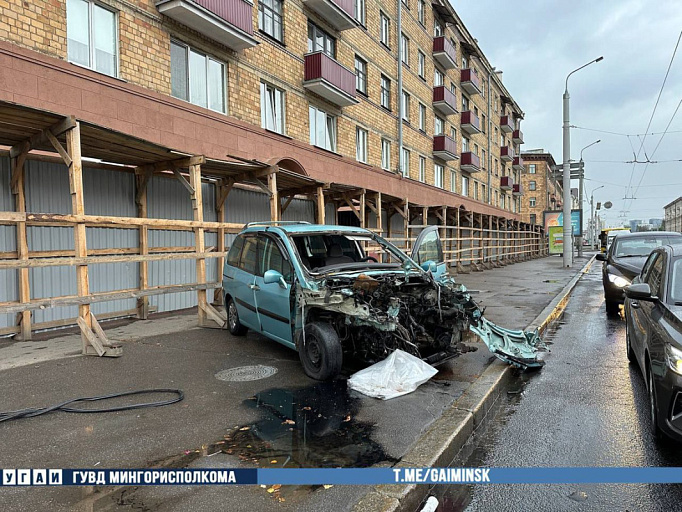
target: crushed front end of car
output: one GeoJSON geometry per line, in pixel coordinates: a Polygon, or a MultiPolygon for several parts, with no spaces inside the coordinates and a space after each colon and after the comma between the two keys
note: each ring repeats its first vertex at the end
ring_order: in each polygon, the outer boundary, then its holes
{"type": "MultiPolygon", "coordinates": [[[[311,287],[298,287],[296,297],[297,316],[296,325],[301,326],[308,322],[323,322],[331,325],[338,335],[345,352],[369,364],[382,360],[395,350],[400,348],[434,366],[477,348],[464,344],[468,331],[476,334],[498,358],[522,369],[537,368],[544,364],[537,356],[545,347],[538,334],[504,329],[487,320],[464,286],[447,277],[437,280],[430,273],[414,270],[387,272],[337,272],[316,280],[311,287]]],[[[297,334],[302,335],[300,327],[297,334]]]]}

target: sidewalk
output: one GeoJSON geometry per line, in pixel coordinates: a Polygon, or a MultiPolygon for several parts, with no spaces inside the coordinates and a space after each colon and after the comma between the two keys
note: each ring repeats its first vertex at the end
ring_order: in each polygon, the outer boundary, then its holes
{"type": "MultiPolygon", "coordinates": [[[[66,399],[138,389],[180,387],[187,395],[183,403],[161,408],[92,415],[56,413],[36,418],[0,424],[3,449],[0,453],[0,467],[147,467],[152,466],[237,467],[241,466],[296,467],[394,465],[412,448],[423,433],[482,375],[494,358],[481,342],[477,349],[441,366],[439,374],[412,394],[385,402],[350,393],[337,384],[318,384],[304,376],[296,353],[251,332],[246,338],[233,338],[225,331],[196,328],[194,313],[153,320],[135,322],[106,330],[110,338],[124,344],[124,355],[118,359],[73,356],[80,349],[80,335],[68,335],[46,341],[15,343],[0,342],[1,411],[54,404],[66,399]],[[260,380],[227,382],[214,377],[219,371],[249,365],[266,365],[278,369],[275,375],[260,380]]],[[[270,493],[259,487],[219,488],[155,487],[100,489],[94,493],[78,488],[33,488],[29,492],[5,488],[0,494],[0,510],[39,509],[48,501],[52,510],[82,508],[113,509],[119,505],[162,510],[213,510],[219,504],[232,510],[342,510],[349,510],[372,488],[339,486],[328,489],[286,488],[270,493]]],[[[562,269],[561,257],[548,257],[481,272],[458,275],[457,280],[476,292],[474,296],[492,321],[514,329],[525,328],[555,297],[589,259],[577,260],[573,269],[562,269]]]]}

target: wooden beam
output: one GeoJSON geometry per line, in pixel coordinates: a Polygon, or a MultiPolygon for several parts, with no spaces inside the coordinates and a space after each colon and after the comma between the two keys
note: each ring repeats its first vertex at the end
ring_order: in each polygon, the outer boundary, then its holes
{"type": "Polygon", "coordinates": [[[379,236],[383,236],[383,229],[382,206],[382,200],[381,193],[377,192],[375,199],[375,203],[377,219],[377,224],[376,226],[379,232],[379,236]]]}
{"type": "Polygon", "coordinates": [[[367,227],[366,206],[366,194],[364,190],[363,191],[360,196],[360,215],[361,225],[362,229],[367,227]]]}
{"type": "Polygon", "coordinates": [[[186,188],[190,195],[194,196],[195,192],[195,187],[191,185],[179,171],[174,165],[171,169],[176,178],[180,181],[182,185],[186,188]]]}
{"type": "Polygon", "coordinates": [[[46,140],[46,133],[49,131],[52,135],[56,137],[76,127],[77,123],[74,116],[69,116],[64,118],[50,127],[35,134],[25,141],[14,145],[10,150],[10,157],[15,158],[22,153],[26,153],[40,145],[46,140]]]}
{"type": "MultiPolygon", "coordinates": [[[[225,216],[225,201],[234,183],[230,180],[220,180],[215,186],[215,194],[216,202],[215,206],[217,219],[220,223],[224,222],[225,216]]],[[[225,252],[225,238],[226,232],[224,228],[220,228],[217,233],[217,250],[222,253],[225,252]]],[[[214,291],[214,295],[213,302],[220,305],[224,305],[224,295],[221,288],[214,291]]],[[[217,259],[217,279],[220,280],[222,276],[225,259],[223,256],[217,259]]]]}
{"type": "MultiPolygon", "coordinates": [[[[144,218],[148,215],[147,206],[148,195],[147,192],[147,185],[152,171],[148,171],[141,175],[136,175],[136,185],[137,189],[136,193],[137,213],[138,217],[144,218]]],[[[149,252],[148,235],[148,226],[139,226],[138,241],[139,239],[139,255],[142,257],[148,256],[149,252]]],[[[148,261],[146,258],[139,262],[139,286],[141,290],[147,289],[149,276],[148,271],[148,261]]],[[[149,300],[146,295],[137,299],[137,316],[141,319],[147,319],[149,314],[149,300]]]]}
{"type": "MultiPolygon", "coordinates": [[[[220,185],[216,191],[216,209],[223,209],[226,200],[235,183],[233,179],[228,179],[220,185]]],[[[219,222],[222,222],[219,218],[219,222]]]]}
{"type": "MultiPolygon", "coordinates": [[[[26,153],[22,153],[17,157],[11,159],[12,167],[12,176],[17,175],[16,190],[14,194],[15,206],[15,210],[21,213],[25,213],[26,209],[24,176],[23,167],[25,160],[26,153]]],[[[27,239],[27,229],[25,221],[16,224],[16,231],[17,263],[29,262],[29,253],[27,239]]],[[[29,271],[27,267],[18,269],[19,301],[24,304],[30,302],[30,290],[29,271]]],[[[22,311],[19,315],[19,321],[20,333],[14,338],[18,340],[25,341],[32,339],[31,330],[31,313],[28,311],[22,311]]]]}
{"type": "Polygon", "coordinates": [[[47,139],[52,145],[59,154],[66,165],[69,166],[71,165],[71,158],[67,152],[63,147],[59,141],[49,130],[45,130],[45,135],[47,139]]]}
{"type": "MultiPolygon", "coordinates": [[[[202,196],[201,165],[192,165],[189,167],[190,179],[190,184],[193,190],[192,196],[193,214],[193,220],[199,222],[203,222],[203,205],[202,196]]],[[[197,290],[198,310],[198,321],[200,326],[204,324],[206,320],[205,308],[207,303],[207,295],[206,290],[197,290]]],[[[205,249],[205,244],[204,229],[200,227],[194,228],[195,238],[195,246],[197,253],[204,253],[205,249]]],[[[196,261],[196,277],[197,283],[201,284],[206,282],[206,268],[205,259],[199,257],[196,261]]]]}
{"type": "MultiPolygon", "coordinates": [[[[264,192],[272,199],[272,198],[277,191],[273,192],[271,187],[269,187],[272,178],[271,177],[275,174],[274,173],[268,175],[268,185],[264,184],[263,182],[258,179],[254,179],[255,183],[253,183],[257,186],[264,192]]],[[[275,181],[276,183],[276,178],[275,181]]]]}
{"type": "Polygon", "coordinates": [[[281,213],[283,214],[294,199],[294,196],[289,196],[281,207],[281,213]]]}
{"type": "Polygon", "coordinates": [[[143,194],[145,197],[146,202],[146,192],[148,184],[152,176],[153,172],[153,168],[150,167],[139,174],[136,174],[136,203],[138,206],[138,211],[143,194]]]}
{"type": "Polygon", "coordinates": [[[11,170],[11,175],[10,188],[13,194],[18,194],[18,185],[20,178],[23,184],[24,168],[25,162],[29,153],[25,152],[20,154],[14,159],[15,161],[14,165],[11,170]]]}
{"type": "Polygon", "coordinates": [[[317,217],[316,221],[320,224],[325,224],[325,205],[324,190],[322,186],[317,186],[317,217]]]}
{"type": "Polygon", "coordinates": [[[360,210],[354,205],[351,197],[346,193],[343,193],[343,198],[346,203],[352,210],[356,216],[361,222],[361,227],[364,223],[364,221],[361,216],[360,210]]]}
{"type": "Polygon", "coordinates": [[[270,194],[270,211],[271,221],[276,221],[280,220],[279,214],[280,212],[280,208],[279,197],[277,187],[277,172],[273,172],[268,175],[268,187],[265,189],[268,190],[270,194]]]}

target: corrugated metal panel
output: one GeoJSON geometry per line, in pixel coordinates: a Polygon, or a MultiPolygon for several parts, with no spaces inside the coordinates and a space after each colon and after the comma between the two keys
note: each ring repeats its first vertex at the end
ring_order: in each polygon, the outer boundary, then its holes
{"type": "MultiPolygon", "coordinates": [[[[10,188],[10,163],[8,157],[0,157],[0,210],[5,211],[14,211],[14,200],[10,188]]],[[[18,282],[16,270],[0,270],[0,302],[18,300],[18,282]]],[[[16,228],[13,226],[4,226],[0,225],[0,252],[16,251],[16,228]]],[[[0,315],[0,328],[14,325],[15,321],[15,315],[0,315]]]]}
{"type": "Polygon", "coordinates": [[[335,225],[335,213],[336,209],[334,204],[332,203],[327,203],[325,206],[325,223],[329,225],[335,225]]]}

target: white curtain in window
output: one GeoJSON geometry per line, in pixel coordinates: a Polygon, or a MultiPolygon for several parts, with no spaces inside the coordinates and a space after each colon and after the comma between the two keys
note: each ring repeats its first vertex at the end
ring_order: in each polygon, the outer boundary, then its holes
{"type": "Polygon", "coordinates": [[[225,67],[222,63],[209,59],[208,64],[208,88],[209,108],[213,110],[225,113],[225,67]]]}
{"type": "Polygon", "coordinates": [[[94,42],[94,69],[111,76],[115,76],[117,72],[116,68],[117,64],[116,59],[116,43],[117,39],[116,30],[116,17],[114,13],[97,5],[93,4],[93,25],[92,30],[94,42]]]}
{"type": "Polygon", "coordinates": [[[171,41],[171,92],[172,96],[185,100],[188,100],[187,66],[187,48],[171,41]]]}
{"type": "Polygon", "coordinates": [[[207,70],[206,57],[203,55],[190,49],[189,54],[190,97],[190,102],[203,107],[207,107],[207,70]]]}
{"type": "Polygon", "coordinates": [[[88,2],[81,0],[67,0],[67,27],[68,49],[68,57],[70,61],[85,66],[90,66],[89,24],[89,6],[88,2]]]}

